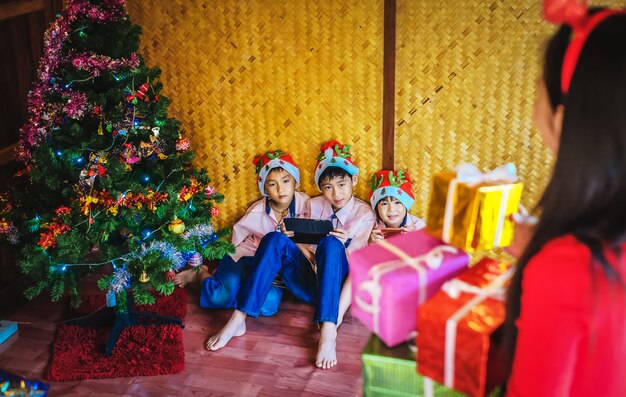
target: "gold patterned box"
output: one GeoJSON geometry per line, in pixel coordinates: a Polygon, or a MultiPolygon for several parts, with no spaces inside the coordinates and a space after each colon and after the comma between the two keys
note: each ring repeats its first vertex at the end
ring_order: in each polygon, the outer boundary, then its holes
{"type": "Polygon", "coordinates": [[[508,246],[512,242],[514,226],[511,215],[518,211],[523,185],[517,181],[515,166],[510,163],[486,174],[481,173],[474,166],[465,164],[457,167],[457,172],[445,172],[436,174],[433,179],[432,191],[427,218],[427,232],[449,244],[470,252],[508,246]]]}

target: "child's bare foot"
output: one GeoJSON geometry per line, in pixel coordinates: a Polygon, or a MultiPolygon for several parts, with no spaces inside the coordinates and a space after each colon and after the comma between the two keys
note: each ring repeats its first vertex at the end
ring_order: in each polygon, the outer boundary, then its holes
{"type": "Polygon", "coordinates": [[[210,276],[210,274],[207,266],[203,265],[197,270],[193,269],[184,270],[176,275],[174,280],[174,284],[181,288],[185,287],[188,284],[194,283],[202,280],[205,278],[210,276]]]}
{"type": "Polygon", "coordinates": [[[323,322],[320,333],[320,338],[316,360],[316,367],[324,369],[329,369],[333,367],[337,364],[336,351],[337,324],[330,322],[323,322]]]}
{"type": "Polygon", "coordinates": [[[190,284],[197,279],[199,275],[199,271],[193,269],[189,269],[181,272],[176,275],[174,280],[174,284],[181,288],[185,287],[185,285],[190,284]]]}
{"type": "Polygon", "coordinates": [[[245,320],[248,315],[236,309],[227,324],[215,335],[210,338],[209,339],[206,344],[206,349],[212,351],[218,350],[226,345],[232,337],[245,335],[246,327],[245,320]]]}

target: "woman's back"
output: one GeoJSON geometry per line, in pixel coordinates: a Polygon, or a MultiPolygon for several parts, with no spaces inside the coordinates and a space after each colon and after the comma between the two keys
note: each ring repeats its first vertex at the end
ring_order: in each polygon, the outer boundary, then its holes
{"type": "MultiPolygon", "coordinates": [[[[521,312],[516,324],[519,330],[513,366],[507,392],[507,396],[604,396],[626,396],[626,288],[621,280],[609,280],[606,272],[599,263],[592,261],[590,249],[569,234],[551,241],[532,257],[523,271],[521,305],[521,312]]],[[[605,248],[604,253],[608,261],[621,277],[626,281],[626,253],[617,258],[615,253],[605,248]]],[[[621,247],[621,252],[626,252],[625,242],[621,247]]]]}

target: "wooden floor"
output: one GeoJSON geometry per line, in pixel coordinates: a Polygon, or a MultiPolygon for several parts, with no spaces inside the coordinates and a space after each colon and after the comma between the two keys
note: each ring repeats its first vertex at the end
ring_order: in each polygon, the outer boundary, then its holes
{"type": "MultiPolygon", "coordinates": [[[[369,337],[368,330],[348,313],[338,335],[338,366],[330,370],[316,369],[313,364],[318,338],[317,326],[311,322],[313,308],[289,297],[283,302],[277,315],[247,320],[248,330],[245,336],[232,339],[229,345],[217,352],[208,352],[203,347],[208,335],[216,333],[229,317],[231,311],[202,309],[198,304],[198,294],[192,291],[189,295],[186,326],[183,331],[186,360],[185,371],[179,374],[148,377],[108,379],[51,383],[48,396],[282,396],[358,396],[362,394],[361,353],[369,337]]],[[[54,323],[62,320],[62,304],[50,304],[44,296],[26,304],[8,318],[13,321],[30,322],[34,324],[19,324],[19,337],[0,345],[0,368],[31,379],[43,379],[49,362],[55,327],[54,323]]]]}

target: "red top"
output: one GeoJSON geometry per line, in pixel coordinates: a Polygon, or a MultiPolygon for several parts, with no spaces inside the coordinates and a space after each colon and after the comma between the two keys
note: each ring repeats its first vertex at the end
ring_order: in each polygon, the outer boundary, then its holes
{"type": "MultiPolygon", "coordinates": [[[[590,250],[572,236],[568,235],[554,240],[544,246],[540,252],[531,259],[524,271],[522,284],[521,313],[517,321],[518,333],[516,351],[507,393],[507,397],[528,396],[537,397],[582,396],[626,397],[626,289],[607,277],[599,264],[592,265],[590,250]]],[[[626,253],[619,258],[605,250],[608,261],[615,266],[626,283],[626,253]]],[[[621,252],[626,252],[626,243],[621,246],[621,252]]]]}

